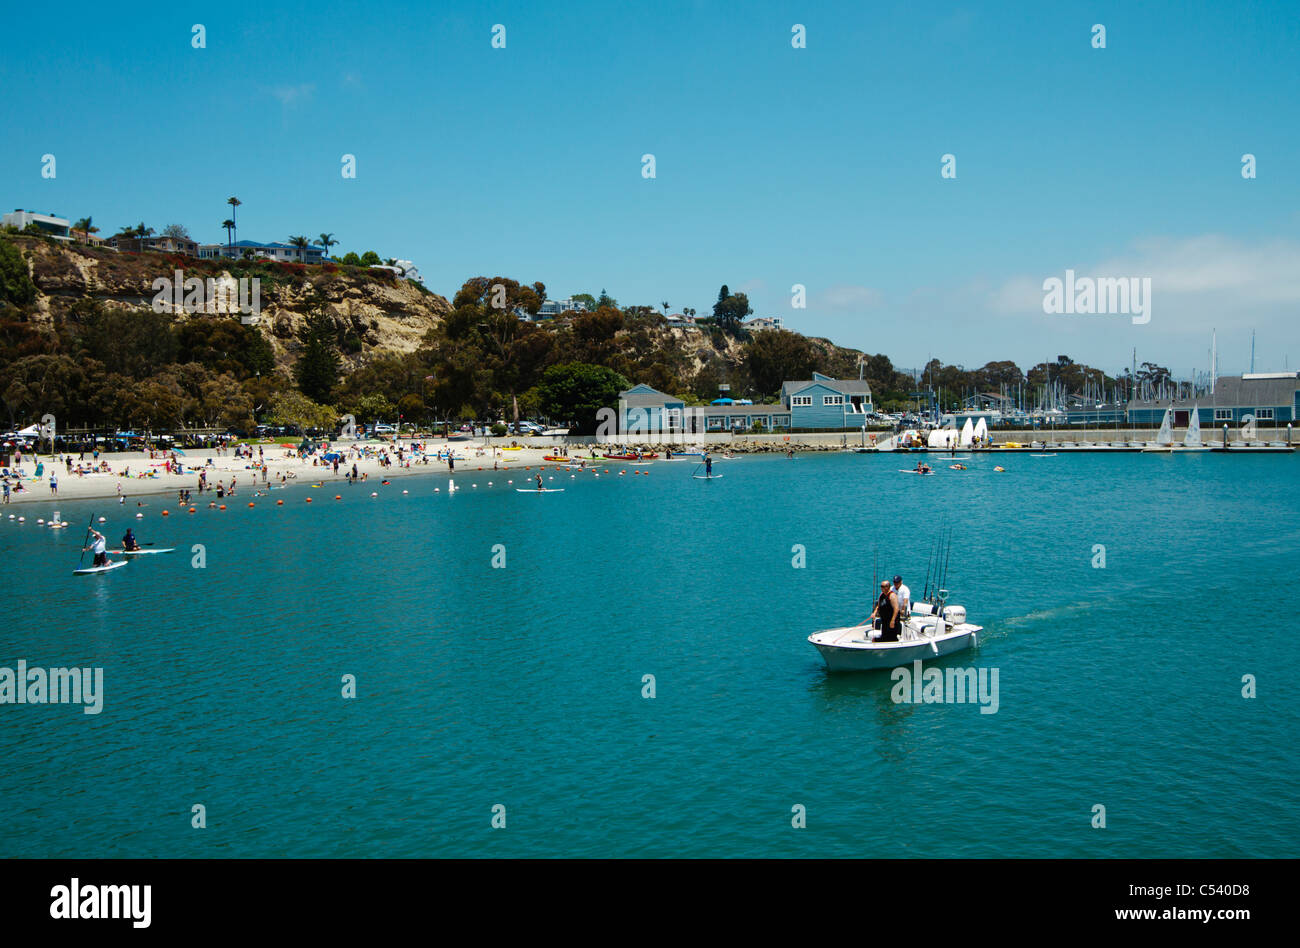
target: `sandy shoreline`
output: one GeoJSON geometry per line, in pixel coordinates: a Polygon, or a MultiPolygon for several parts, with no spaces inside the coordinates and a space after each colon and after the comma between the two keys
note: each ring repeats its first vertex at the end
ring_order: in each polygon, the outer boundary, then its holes
{"type": "MultiPolygon", "coordinates": [[[[239,458],[226,453],[218,455],[215,449],[191,449],[178,459],[187,466],[183,474],[167,474],[161,466],[163,458],[135,452],[100,455],[100,461],[107,461],[112,473],[78,475],[76,455],[72,455],[72,474],[61,458],[53,465],[49,456],[23,457],[23,492],[11,490],[15,480],[11,477],[10,507],[108,498],[116,505],[119,492],[126,506],[138,497],[170,495],[175,499],[181,490],[190,490],[192,504],[218,500],[215,488],[219,480],[227,489],[234,478],[237,498],[250,497],[263,485],[256,445],[252,445],[253,459],[239,458]],[[208,489],[199,494],[199,468],[206,470],[208,489]],[[57,474],[57,496],[50,491],[49,478],[52,471],[57,474]],[[38,480],[34,476],[38,461],[44,464],[44,472],[38,480]],[[137,476],[143,471],[158,472],[152,477],[137,476]]],[[[330,446],[344,454],[336,475],[331,465],[313,465],[312,458],[285,457],[286,449],[278,445],[261,445],[269,485],[279,485],[282,474],[286,484],[309,484],[336,481],[342,486],[355,463],[362,484],[405,476],[472,473],[482,470],[517,470],[555,464],[542,459],[555,449],[548,447],[511,450],[474,443],[453,442],[456,468],[450,472],[446,460],[432,456],[448,447],[444,440],[426,442],[430,453],[428,463],[409,456],[410,442],[402,442],[404,460],[398,465],[395,446],[388,450],[393,464],[384,468],[377,455],[369,457],[348,456],[350,447],[369,447],[376,452],[375,442],[341,442],[330,446]]]]}

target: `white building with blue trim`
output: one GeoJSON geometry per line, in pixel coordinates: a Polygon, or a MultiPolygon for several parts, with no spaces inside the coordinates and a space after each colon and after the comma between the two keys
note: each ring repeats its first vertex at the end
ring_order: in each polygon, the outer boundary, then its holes
{"type": "Polygon", "coordinates": [[[620,394],[619,411],[620,431],[627,434],[649,434],[663,432],[697,433],[758,430],[765,431],[812,430],[858,430],[875,410],[869,384],[864,380],[839,380],[813,372],[813,379],[783,383],[780,403],[756,405],[724,397],[707,406],[688,406],[683,399],[661,392],[646,384],[638,384],[620,394]]]}

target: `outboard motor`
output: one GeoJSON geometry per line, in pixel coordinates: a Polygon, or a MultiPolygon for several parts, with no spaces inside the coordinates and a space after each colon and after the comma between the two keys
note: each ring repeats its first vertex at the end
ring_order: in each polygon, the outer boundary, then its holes
{"type": "Polygon", "coordinates": [[[943,616],[951,625],[959,625],[966,622],[967,615],[965,607],[960,605],[947,606],[943,611],[943,616]]]}

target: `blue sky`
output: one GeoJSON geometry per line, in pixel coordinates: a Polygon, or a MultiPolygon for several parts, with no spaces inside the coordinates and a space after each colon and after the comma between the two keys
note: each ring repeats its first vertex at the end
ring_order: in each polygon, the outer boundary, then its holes
{"type": "Polygon", "coordinates": [[[758,315],[780,315],[789,327],[918,365],[933,356],[969,366],[1008,357],[1024,366],[1064,353],[1115,371],[1137,354],[1184,374],[1207,368],[1211,328],[1217,328],[1222,372],[1247,370],[1252,329],[1258,332],[1256,370],[1300,368],[1300,5],[1293,3],[888,4],[834,3],[567,3],[317,4],[11,5],[0,77],[5,148],[0,151],[0,206],[92,217],[106,234],[125,224],[184,224],[199,241],[224,241],[225,198],[239,196],[239,237],[266,240],[334,232],[340,248],[414,260],[430,288],[448,295],[473,274],[544,281],[553,297],[605,288],[622,302],[709,309],[721,283],[747,291],[758,315]],[[1041,282],[1072,267],[1081,275],[1152,277],[1152,321],[1043,314],[1041,282]],[[1256,155],[1258,178],[1241,178],[1242,154],[1256,155]],[[41,178],[41,155],[56,155],[57,178],[41,178]],[[793,284],[807,286],[807,309],[791,308],[793,284]],[[956,155],[956,179],[940,178],[943,154],[956,155]],[[791,26],[806,26],[807,49],[791,48],[791,26]],[[343,154],[356,155],[357,178],[340,176],[343,154]],[[1106,49],[1091,47],[1093,23],[1106,25],[1106,49]],[[493,24],[506,26],[506,49],[491,48],[493,24]],[[206,49],[191,48],[192,25],[205,25],[206,49]],[[642,154],[655,154],[656,178],[641,177],[642,154]]]}

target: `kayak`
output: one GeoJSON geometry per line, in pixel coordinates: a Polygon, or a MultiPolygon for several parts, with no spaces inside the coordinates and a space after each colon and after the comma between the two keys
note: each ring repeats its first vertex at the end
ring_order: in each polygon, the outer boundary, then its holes
{"type": "Polygon", "coordinates": [[[116,569],[127,565],[127,561],[123,560],[111,561],[105,565],[101,566],[95,566],[75,569],[72,575],[86,575],[102,573],[116,569]]]}
{"type": "Polygon", "coordinates": [[[516,489],[517,492],[528,493],[564,492],[564,488],[556,489],[545,488],[541,489],[532,488],[530,489],[516,489]]]}
{"type": "Polygon", "coordinates": [[[899,469],[899,473],[913,474],[932,475],[936,472],[933,471],[919,471],[912,469],[899,469]]]}
{"type": "Polygon", "coordinates": [[[603,460],[621,460],[626,461],[649,460],[658,458],[658,453],[643,454],[640,459],[635,455],[609,455],[603,456],[603,460]]]}
{"type": "Polygon", "coordinates": [[[175,548],[144,548],[131,551],[120,549],[111,550],[110,553],[119,555],[130,556],[171,553],[175,551],[175,548]]]}
{"type": "Polygon", "coordinates": [[[571,459],[567,457],[555,456],[550,456],[548,455],[543,457],[543,460],[554,462],[569,463],[571,459]]]}

